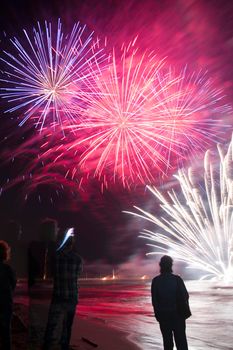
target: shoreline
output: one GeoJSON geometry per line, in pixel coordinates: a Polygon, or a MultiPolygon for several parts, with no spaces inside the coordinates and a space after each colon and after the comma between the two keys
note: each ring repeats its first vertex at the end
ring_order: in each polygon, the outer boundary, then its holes
{"type": "MultiPolygon", "coordinates": [[[[142,350],[142,348],[135,342],[131,339],[132,335],[126,331],[119,330],[113,327],[102,319],[89,318],[87,315],[81,315],[77,312],[74,319],[70,344],[74,349],[85,350],[93,349],[108,350],[142,350]]],[[[12,328],[12,338],[13,342],[12,346],[12,350],[18,350],[33,349],[37,350],[41,349],[47,318],[49,305],[33,304],[29,306],[19,302],[17,302],[15,306],[15,313],[23,322],[25,326],[25,330],[19,324],[16,318],[12,328]],[[33,335],[33,338],[29,339],[29,322],[31,322],[30,330],[33,335]]]]}
{"type": "MultiPolygon", "coordinates": [[[[140,346],[129,337],[133,336],[129,333],[122,331],[110,326],[109,324],[100,322],[93,319],[87,318],[85,319],[76,314],[74,321],[72,334],[71,341],[71,346],[78,346],[75,344],[84,344],[83,338],[88,339],[91,343],[96,344],[98,349],[105,350],[143,350],[140,346]]],[[[90,346],[86,349],[93,349],[95,346],[90,346]]],[[[81,346],[80,350],[83,348],[81,346]]]]}

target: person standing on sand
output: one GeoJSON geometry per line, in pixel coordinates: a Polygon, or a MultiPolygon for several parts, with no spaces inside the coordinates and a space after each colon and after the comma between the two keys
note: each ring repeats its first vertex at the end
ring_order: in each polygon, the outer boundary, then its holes
{"type": "Polygon", "coordinates": [[[185,330],[186,326],[185,323],[185,319],[191,316],[191,314],[188,303],[189,295],[182,279],[178,276],[173,274],[172,271],[173,259],[169,256],[166,255],[161,258],[159,265],[160,265],[160,275],[156,276],[152,281],[151,289],[152,303],[154,310],[155,317],[159,324],[163,339],[164,350],[172,350],[174,346],[173,337],[174,337],[177,350],[188,350],[188,347],[185,330]]]}
{"type": "Polygon", "coordinates": [[[55,219],[49,218],[43,218],[40,222],[37,228],[38,239],[34,241],[31,241],[28,247],[28,284],[29,306],[29,312],[28,319],[29,317],[28,338],[28,350],[35,350],[41,341],[41,336],[42,332],[39,317],[38,317],[41,307],[38,303],[38,292],[43,286],[46,279],[51,278],[53,275],[56,247],[56,242],[58,235],[59,228],[58,227],[58,223],[55,219]]]}
{"type": "Polygon", "coordinates": [[[76,247],[76,235],[72,234],[67,240],[63,246],[61,245],[56,254],[55,263],[54,279],[52,300],[50,306],[46,330],[45,332],[43,350],[51,349],[53,345],[57,343],[58,339],[58,333],[60,336],[60,344],[62,350],[68,350],[71,336],[73,320],[75,315],[76,307],[78,300],[78,279],[82,269],[82,258],[77,254],[76,247]]]}
{"type": "Polygon", "coordinates": [[[14,272],[10,266],[6,262],[10,260],[10,246],[5,241],[1,240],[0,243],[0,340],[2,345],[2,349],[7,350],[11,350],[11,322],[13,311],[13,293],[16,286],[16,277],[14,272]]]}

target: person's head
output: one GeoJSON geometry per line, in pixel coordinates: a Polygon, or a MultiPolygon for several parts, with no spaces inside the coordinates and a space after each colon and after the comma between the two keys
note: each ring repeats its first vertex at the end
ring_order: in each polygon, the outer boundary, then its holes
{"type": "Polygon", "coordinates": [[[10,247],[7,242],[3,241],[4,240],[0,240],[0,262],[5,262],[9,260],[10,258],[10,251],[11,251],[10,247]]]}
{"type": "Polygon", "coordinates": [[[170,256],[166,255],[164,255],[160,260],[159,264],[160,266],[160,272],[163,273],[171,273],[172,271],[173,260],[170,256]]]}
{"type": "Polygon", "coordinates": [[[39,236],[42,241],[55,241],[57,238],[58,228],[58,224],[56,220],[52,219],[45,219],[40,223],[39,230],[39,236]]]}

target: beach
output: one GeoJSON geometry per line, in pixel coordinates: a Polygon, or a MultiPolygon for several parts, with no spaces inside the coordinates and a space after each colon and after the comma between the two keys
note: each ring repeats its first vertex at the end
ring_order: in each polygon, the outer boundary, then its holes
{"type": "MultiPolygon", "coordinates": [[[[75,349],[84,350],[94,349],[107,350],[140,350],[141,348],[137,346],[134,342],[129,339],[130,334],[111,328],[110,325],[102,320],[85,318],[76,313],[73,325],[71,341],[71,347],[75,349]]],[[[48,305],[34,304],[29,306],[17,303],[14,307],[15,310],[12,327],[12,339],[13,345],[12,350],[23,350],[27,349],[32,350],[38,350],[42,348],[43,337],[48,313],[48,305]],[[33,333],[29,336],[29,322],[32,321],[30,329],[33,333]]],[[[57,350],[60,348],[58,344],[54,344],[53,350],[57,350]]]]}
{"type": "Polygon", "coordinates": [[[96,322],[88,320],[81,319],[76,316],[74,323],[71,344],[75,345],[79,345],[78,349],[94,349],[94,346],[85,342],[84,339],[88,339],[94,344],[98,345],[98,349],[107,350],[137,350],[141,349],[134,343],[127,338],[131,335],[127,335],[127,334],[112,328],[107,325],[102,324],[102,325],[96,322]]]}
{"type": "MultiPolygon", "coordinates": [[[[71,342],[75,349],[95,349],[94,343],[98,345],[97,349],[107,349],[112,350],[131,349],[162,350],[162,339],[159,326],[154,317],[151,304],[150,289],[150,281],[107,281],[95,280],[89,281],[81,280],[79,292],[80,296],[75,319],[71,342]],[[86,342],[85,339],[91,342],[86,342]]],[[[224,285],[211,281],[187,281],[186,285],[190,295],[190,304],[193,315],[187,321],[186,331],[190,350],[232,350],[233,335],[232,331],[233,323],[231,312],[233,305],[233,285],[224,285]]],[[[32,350],[37,349],[43,338],[47,317],[52,287],[51,283],[41,283],[28,298],[26,283],[18,283],[15,301],[23,311],[22,316],[27,323],[28,315],[35,328],[31,335],[32,350]]],[[[15,340],[22,342],[22,335],[18,332],[15,336],[15,340]]],[[[14,349],[27,349],[25,339],[24,346],[19,344],[14,349]]],[[[24,333],[23,338],[27,338],[28,334],[24,333]]]]}

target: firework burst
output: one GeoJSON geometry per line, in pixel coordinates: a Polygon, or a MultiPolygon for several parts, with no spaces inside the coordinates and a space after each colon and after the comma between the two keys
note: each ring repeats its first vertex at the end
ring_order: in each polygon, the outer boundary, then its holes
{"type": "Polygon", "coordinates": [[[202,71],[189,73],[187,67],[178,74],[170,68],[166,74],[161,75],[157,75],[157,79],[152,87],[154,100],[153,107],[154,113],[161,122],[161,132],[167,145],[168,155],[168,159],[171,152],[179,155],[178,163],[182,165],[182,160],[189,156],[198,155],[200,151],[205,151],[214,142],[220,141],[223,133],[227,126],[223,121],[222,116],[226,117],[231,110],[231,107],[223,102],[224,96],[221,90],[214,87],[214,81],[208,78],[207,73],[202,71]],[[174,144],[174,140],[180,141],[174,144]],[[169,84],[172,80],[173,84],[169,84]]]}
{"type": "MultiPolygon", "coordinates": [[[[90,107],[87,111],[88,115],[83,124],[74,125],[70,128],[77,134],[77,139],[69,148],[76,148],[82,146],[84,150],[79,163],[83,169],[95,168],[94,175],[100,179],[107,179],[114,182],[118,179],[126,187],[138,182],[143,183],[151,183],[156,176],[155,170],[162,172],[164,167],[170,168],[169,162],[163,153],[163,148],[167,147],[164,142],[165,136],[160,133],[162,120],[155,117],[151,106],[153,94],[152,85],[164,63],[163,59],[159,61],[153,53],[138,55],[137,50],[129,51],[124,47],[120,60],[113,51],[112,62],[107,70],[98,76],[95,81],[95,94],[90,107]],[[86,136],[80,140],[78,135],[86,136]]],[[[174,83],[174,81],[169,81],[165,88],[174,83]]],[[[173,140],[174,145],[178,142],[173,140]]]]}
{"type": "Polygon", "coordinates": [[[54,33],[51,23],[45,22],[44,28],[38,23],[31,36],[24,30],[26,42],[22,43],[16,38],[10,40],[16,52],[15,56],[11,53],[4,51],[6,58],[0,58],[6,66],[1,82],[5,84],[1,89],[1,96],[14,106],[5,112],[23,111],[23,118],[20,124],[21,126],[30,118],[36,119],[36,125],[42,129],[45,124],[50,125],[63,124],[64,120],[68,119],[72,123],[74,119],[72,111],[74,103],[75,104],[76,116],[81,116],[86,103],[84,100],[85,91],[82,86],[87,86],[96,65],[104,59],[104,55],[93,40],[93,33],[87,34],[85,25],[82,27],[79,23],[74,25],[70,35],[64,36],[61,22],[59,19],[56,32],[54,33]]]}
{"type": "Polygon", "coordinates": [[[142,209],[135,207],[140,213],[130,213],[136,216],[140,217],[149,221],[156,225],[160,232],[153,232],[146,229],[141,233],[141,237],[145,238],[151,242],[150,246],[154,248],[153,252],[148,254],[161,254],[168,253],[178,260],[186,262],[189,267],[199,269],[207,273],[203,278],[210,278],[210,277],[228,282],[233,280],[233,179],[232,175],[233,171],[233,142],[231,142],[225,155],[221,147],[218,147],[219,159],[219,164],[215,164],[209,151],[206,152],[204,162],[204,189],[201,183],[195,183],[192,168],[187,171],[181,169],[176,177],[180,185],[181,191],[181,196],[177,191],[173,190],[164,195],[155,188],[148,187],[158,201],[165,215],[159,217],[142,209]]]}
{"type": "Polygon", "coordinates": [[[185,70],[176,76],[170,68],[165,74],[164,60],[160,60],[152,53],[141,55],[135,50],[123,47],[120,59],[113,51],[112,61],[107,71],[97,73],[94,86],[89,88],[93,90],[92,99],[86,111],[87,115],[84,123],[73,124],[71,127],[78,137],[69,148],[84,148],[79,164],[83,171],[93,171],[95,177],[110,183],[120,181],[125,188],[137,184],[153,184],[161,177],[167,176],[171,171],[190,157],[208,148],[210,144],[219,140],[219,127],[221,120],[220,116],[228,111],[229,107],[222,102],[222,94],[220,90],[214,89],[210,80],[202,73],[188,75],[185,70]]]}

